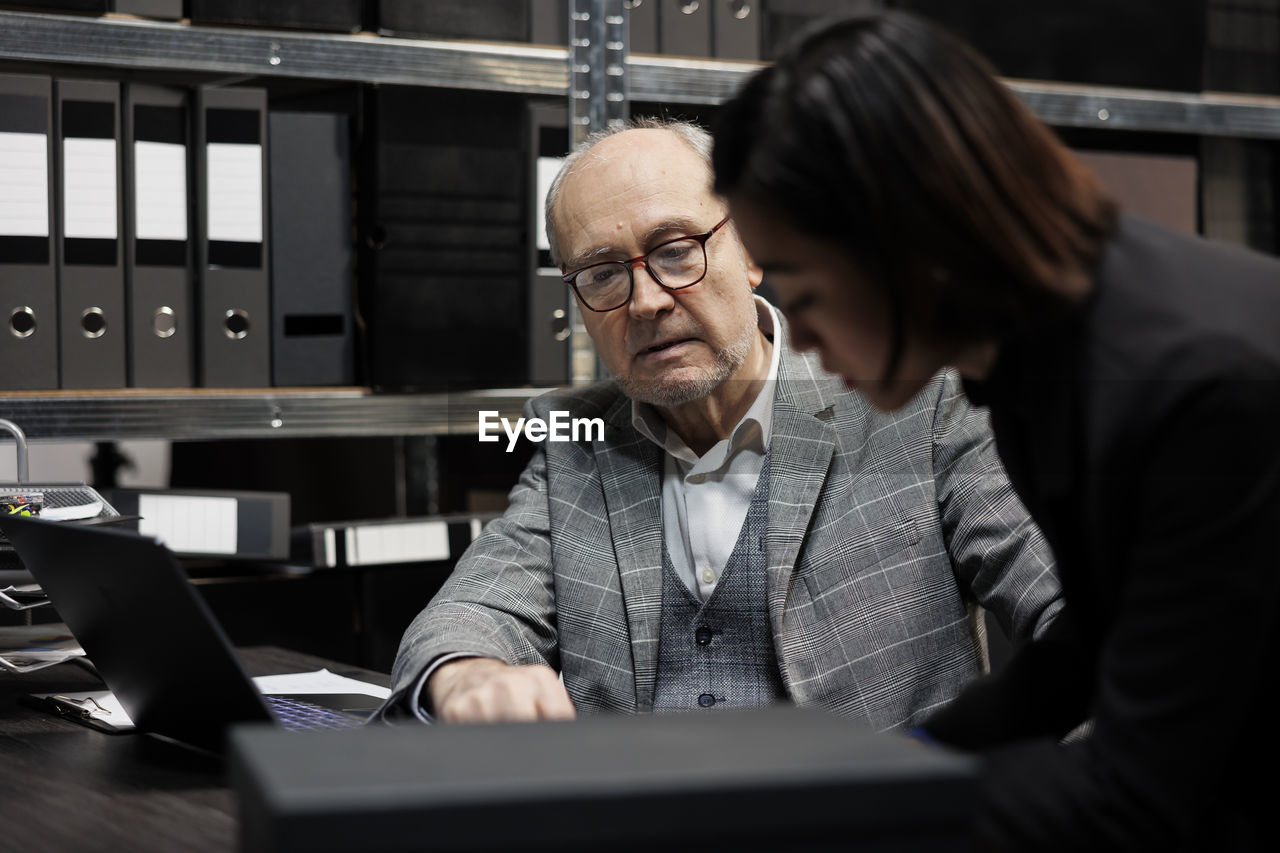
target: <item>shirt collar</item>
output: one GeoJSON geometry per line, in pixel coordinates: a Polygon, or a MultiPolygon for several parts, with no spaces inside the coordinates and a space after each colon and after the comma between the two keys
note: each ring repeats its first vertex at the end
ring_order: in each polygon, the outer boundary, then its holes
{"type": "Polygon", "coordinates": [[[721,467],[730,457],[740,450],[750,450],[763,456],[771,437],[773,405],[780,362],[780,337],[776,334],[780,326],[774,307],[760,296],[754,296],[758,325],[761,332],[774,343],[766,379],[749,408],[727,438],[714,445],[701,460],[693,452],[675,432],[669,429],[655,408],[648,404],[632,400],[632,425],[649,440],[688,466],[696,465],[711,470],[721,467]]]}

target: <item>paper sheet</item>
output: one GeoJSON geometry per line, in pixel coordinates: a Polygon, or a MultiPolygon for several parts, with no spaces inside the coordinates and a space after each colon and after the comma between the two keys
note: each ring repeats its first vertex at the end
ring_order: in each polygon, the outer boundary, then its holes
{"type": "Polygon", "coordinates": [[[254,681],[262,693],[272,695],[311,694],[351,694],[366,695],[385,700],[390,694],[390,689],[385,687],[334,674],[325,668],[312,672],[255,677],[254,681]]]}
{"type": "Polygon", "coordinates": [[[85,654],[78,642],[62,625],[54,623],[42,625],[0,627],[0,668],[17,673],[28,672],[44,668],[85,654]]]}
{"type": "Polygon", "coordinates": [[[22,584],[20,585],[10,585],[0,590],[0,604],[14,610],[23,610],[48,604],[49,600],[44,595],[40,587],[36,584],[22,584]]]}

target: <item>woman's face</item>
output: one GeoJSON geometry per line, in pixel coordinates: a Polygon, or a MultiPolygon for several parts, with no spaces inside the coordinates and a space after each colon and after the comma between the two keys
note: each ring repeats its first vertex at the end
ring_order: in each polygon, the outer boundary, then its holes
{"type": "Polygon", "coordinates": [[[773,209],[745,199],[730,196],[730,212],[750,256],[764,269],[764,281],[777,295],[779,305],[789,321],[792,343],[797,350],[816,350],[826,371],[842,376],[849,387],[860,392],[881,411],[894,411],[908,402],[946,362],[939,347],[915,334],[908,322],[901,359],[892,381],[885,381],[893,333],[888,305],[880,290],[847,251],[829,242],[818,241],[800,232],[773,209]]]}

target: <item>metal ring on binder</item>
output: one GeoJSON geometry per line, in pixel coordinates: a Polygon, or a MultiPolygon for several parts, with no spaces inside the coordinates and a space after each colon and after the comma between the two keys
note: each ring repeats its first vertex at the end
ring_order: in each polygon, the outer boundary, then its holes
{"type": "Polygon", "coordinates": [[[161,338],[168,338],[175,334],[177,326],[175,313],[172,308],[166,306],[162,306],[155,311],[152,322],[155,336],[161,338]]]}
{"type": "Polygon", "coordinates": [[[19,306],[12,311],[9,324],[10,331],[16,338],[28,338],[36,331],[36,318],[34,309],[28,306],[19,306]]]}
{"type": "Polygon", "coordinates": [[[228,309],[224,322],[224,332],[228,338],[235,340],[244,339],[249,333],[250,328],[249,315],[242,309],[228,309]]]}
{"type": "Polygon", "coordinates": [[[107,327],[105,313],[102,308],[94,306],[86,309],[82,312],[80,322],[83,335],[87,338],[94,339],[102,337],[106,333],[107,327]]]}

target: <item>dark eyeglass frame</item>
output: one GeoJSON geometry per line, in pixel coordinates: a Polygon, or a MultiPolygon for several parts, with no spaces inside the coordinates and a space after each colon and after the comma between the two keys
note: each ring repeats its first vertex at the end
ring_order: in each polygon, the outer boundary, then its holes
{"type": "Polygon", "coordinates": [[[562,280],[572,288],[581,305],[594,312],[601,313],[616,310],[628,304],[634,293],[634,266],[643,262],[651,278],[666,290],[675,291],[686,289],[700,283],[705,277],[708,267],[706,252],[706,242],[729,221],[730,217],[726,216],[708,231],[698,234],[686,235],[670,239],[655,246],[643,255],[629,259],[604,261],[582,267],[562,276],[562,280]],[[648,262],[648,258],[654,253],[671,244],[691,239],[698,242],[703,254],[703,273],[694,281],[687,284],[671,286],[663,282],[648,262]],[[617,305],[607,308],[594,308],[583,298],[574,280],[584,271],[608,264],[620,264],[627,270],[629,285],[626,297],[617,305]]]}

